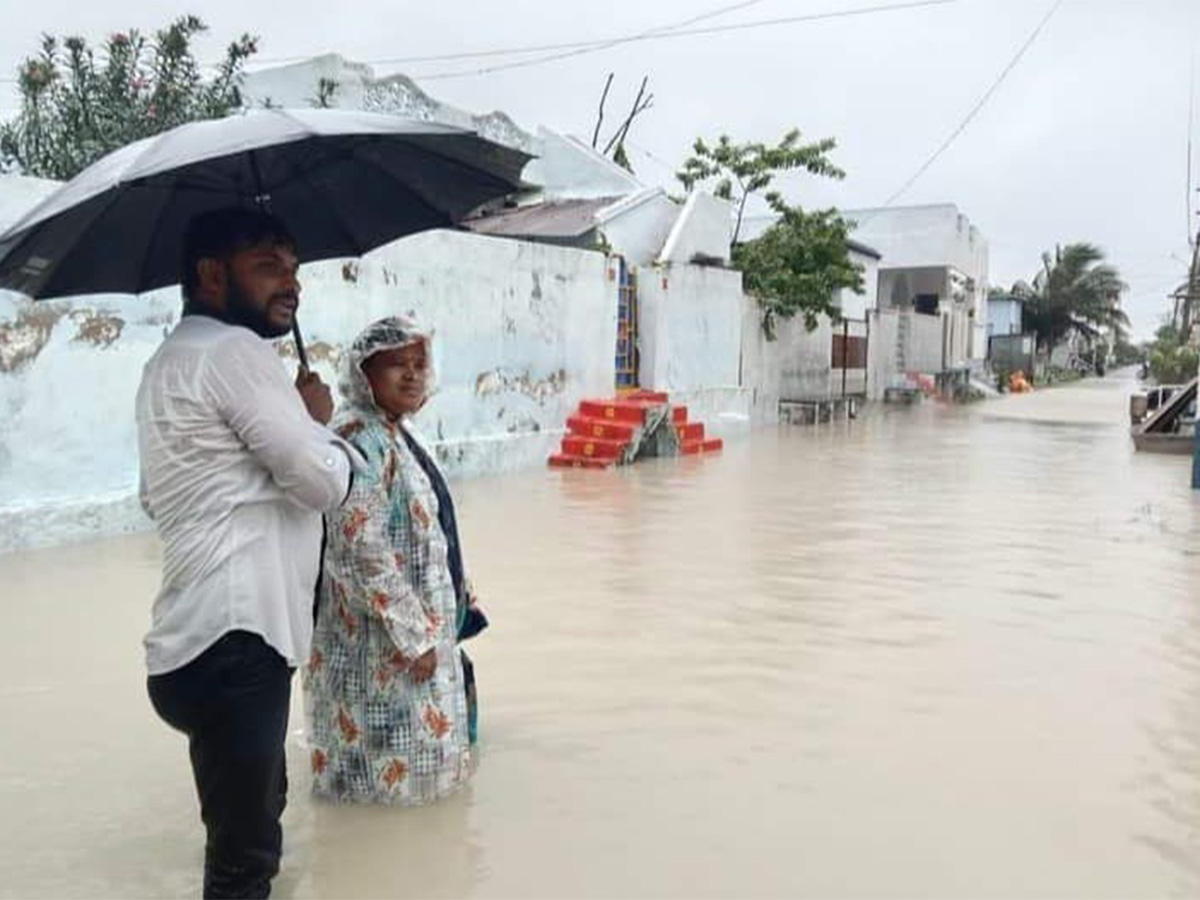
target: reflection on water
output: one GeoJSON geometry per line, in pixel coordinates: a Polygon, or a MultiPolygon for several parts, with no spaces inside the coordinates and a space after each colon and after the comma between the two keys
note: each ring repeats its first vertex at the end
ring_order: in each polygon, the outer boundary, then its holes
{"type": "MultiPolygon", "coordinates": [[[[763,432],[709,460],[654,461],[614,473],[536,473],[457,485],[469,564],[494,625],[474,646],[483,700],[484,761],[473,787],[444,805],[422,811],[317,807],[308,799],[302,735],[294,734],[287,857],[277,896],[1162,896],[1200,893],[1200,601],[1191,586],[1200,566],[1200,526],[1185,459],[1134,455],[1124,428],[1126,385],[1112,380],[960,409],[875,410],[850,426],[763,432]]],[[[7,627],[0,631],[0,896],[166,896],[198,893],[201,844],[183,742],[154,720],[144,696],[138,644],[157,575],[154,542],[138,538],[0,559],[7,627]]]]}

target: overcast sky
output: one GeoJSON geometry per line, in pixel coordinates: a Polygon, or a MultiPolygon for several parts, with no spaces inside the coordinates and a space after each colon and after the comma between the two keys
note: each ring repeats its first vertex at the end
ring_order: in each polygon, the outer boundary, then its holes
{"type": "MultiPolygon", "coordinates": [[[[902,185],[961,121],[1053,4],[1053,0],[959,0],[945,5],[619,46],[540,65],[481,75],[422,81],[422,74],[457,72],[517,58],[376,65],[379,74],[405,70],[437,98],[479,113],[500,108],[528,129],[540,124],[589,137],[606,73],[615,72],[610,115],[631,102],[641,77],[648,74],[656,105],[637,122],[631,136],[634,166],[646,181],[668,185],[694,138],[726,132],[738,140],[774,140],[795,125],[808,137],[834,137],[839,145],[834,158],[849,174],[840,184],[793,177],[784,185],[793,201],[850,208],[880,205],[902,185]]],[[[1188,253],[1186,196],[1189,90],[1200,23],[1200,0],[1065,0],[1032,47],[963,134],[897,203],[953,202],[983,231],[991,246],[991,281],[1002,284],[1033,275],[1042,250],[1061,242],[1086,240],[1101,244],[1132,286],[1125,302],[1137,335],[1148,336],[1167,307],[1166,295],[1185,276],[1188,253]]],[[[378,0],[259,2],[252,0],[190,0],[185,7],[141,0],[39,0],[36,4],[2,0],[6,14],[0,34],[0,77],[10,77],[19,61],[37,49],[40,32],[78,33],[93,40],[132,26],[151,31],[177,12],[195,12],[212,27],[200,55],[212,60],[236,33],[259,34],[263,59],[336,51],[351,59],[372,60],[601,38],[646,31],[731,5],[735,0],[492,0],[421,2],[378,0]]],[[[703,23],[708,26],[887,5],[901,0],[766,0],[703,23]]],[[[0,84],[0,114],[10,115],[17,102],[13,84],[0,84]]],[[[1193,156],[1193,181],[1200,183],[1199,152],[1193,156]]]]}

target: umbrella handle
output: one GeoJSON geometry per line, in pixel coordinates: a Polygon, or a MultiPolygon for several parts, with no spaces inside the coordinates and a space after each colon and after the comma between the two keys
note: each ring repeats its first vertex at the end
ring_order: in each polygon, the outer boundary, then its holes
{"type": "Polygon", "coordinates": [[[302,373],[307,374],[310,370],[309,363],[302,334],[299,326],[298,319],[293,318],[292,335],[300,366],[302,373]]]}

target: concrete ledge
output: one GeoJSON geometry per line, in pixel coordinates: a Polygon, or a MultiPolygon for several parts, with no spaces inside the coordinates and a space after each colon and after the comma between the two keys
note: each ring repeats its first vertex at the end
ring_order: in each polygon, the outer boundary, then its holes
{"type": "Polygon", "coordinates": [[[0,509],[0,553],[50,546],[62,545],[148,530],[154,526],[141,509],[135,490],[128,493],[95,498],[0,509]]]}
{"type": "Polygon", "coordinates": [[[556,450],[566,432],[564,428],[429,443],[447,478],[456,479],[483,477],[537,467],[545,467],[549,458],[556,450]]]}

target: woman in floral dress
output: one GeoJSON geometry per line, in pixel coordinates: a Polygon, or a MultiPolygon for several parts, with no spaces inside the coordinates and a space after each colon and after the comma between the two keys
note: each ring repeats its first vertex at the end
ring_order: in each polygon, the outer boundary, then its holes
{"type": "Polygon", "coordinates": [[[333,427],[367,457],[367,470],[356,473],[347,502],[327,522],[327,539],[312,655],[305,672],[315,795],[336,800],[414,805],[432,802],[463,787],[473,770],[466,661],[455,646],[473,604],[462,571],[452,504],[437,466],[407,429],[406,419],[421,407],[433,388],[431,341],[408,319],[392,318],[375,323],[356,339],[348,353],[341,389],[347,404],[333,427]]]}

